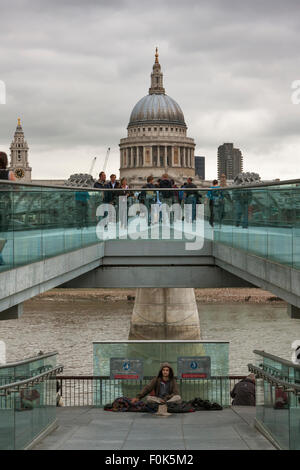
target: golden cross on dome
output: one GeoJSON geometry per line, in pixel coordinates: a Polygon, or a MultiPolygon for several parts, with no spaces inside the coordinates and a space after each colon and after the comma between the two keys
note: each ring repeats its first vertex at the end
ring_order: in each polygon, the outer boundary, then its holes
{"type": "Polygon", "coordinates": [[[21,126],[21,122],[19,121],[21,121],[19,117],[18,120],[18,126],[21,126]]]}

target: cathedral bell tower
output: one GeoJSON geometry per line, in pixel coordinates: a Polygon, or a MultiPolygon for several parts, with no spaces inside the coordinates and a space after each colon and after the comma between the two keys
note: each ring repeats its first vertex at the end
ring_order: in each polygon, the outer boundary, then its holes
{"type": "Polygon", "coordinates": [[[14,174],[17,180],[27,182],[31,182],[31,173],[32,169],[29,165],[28,160],[28,152],[29,148],[27,143],[24,139],[24,133],[20,122],[20,118],[18,118],[18,124],[14,135],[14,139],[11,144],[10,148],[11,154],[10,153],[11,160],[9,169],[14,172],[14,174]]]}
{"type": "Polygon", "coordinates": [[[151,86],[149,90],[149,94],[165,94],[165,90],[163,86],[163,75],[161,71],[161,67],[158,58],[158,49],[156,46],[155,61],[155,62],[153,66],[153,71],[151,74],[151,86]]]}

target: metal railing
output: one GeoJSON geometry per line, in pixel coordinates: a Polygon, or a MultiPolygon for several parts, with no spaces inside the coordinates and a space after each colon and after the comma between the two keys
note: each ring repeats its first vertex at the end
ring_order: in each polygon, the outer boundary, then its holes
{"type": "Polygon", "coordinates": [[[248,364],[248,368],[250,372],[254,373],[256,377],[262,379],[277,388],[282,389],[287,392],[291,392],[295,394],[296,395],[300,395],[300,384],[294,383],[287,380],[278,379],[277,374],[273,374],[268,372],[263,368],[258,367],[252,364],[248,364]]]}
{"type": "MultiPolygon", "coordinates": [[[[276,448],[284,450],[300,450],[300,431],[299,427],[300,409],[300,382],[295,377],[287,376],[284,370],[282,372],[274,367],[267,364],[263,364],[256,366],[252,364],[248,364],[248,370],[255,374],[256,380],[256,414],[255,425],[259,430],[263,434],[271,441],[276,448]]],[[[282,360],[273,356],[280,366],[287,367],[286,361],[282,360]]],[[[265,358],[271,359],[270,355],[263,354],[265,358]]]]}
{"type": "MultiPolygon", "coordinates": [[[[105,402],[105,397],[110,398],[114,395],[114,389],[118,390],[121,385],[128,386],[132,386],[133,390],[141,390],[144,385],[150,381],[153,377],[146,377],[141,381],[129,381],[111,380],[109,376],[73,376],[61,375],[56,378],[60,388],[59,392],[62,397],[64,405],[69,407],[74,406],[93,406],[95,392],[101,397],[101,401],[105,402]]],[[[177,380],[181,394],[188,383],[189,391],[191,398],[199,397],[199,392],[206,394],[213,383],[219,391],[216,395],[216,402],[219,398],[224,403],[230,402],[230,392],[236,383],[240,380],[245,379],[244,375],[235,376],[213,377],[206,380],[199,379],[197,380],[177,380]],[[222,386],[225,382],[230,385],[225,388],[222,386]]]]}
{"type": "Polygon", "coordinates": [[[0,450],[17,450],[30,448],[36,440],[44,433],[52,429],[56,424],[56,411],[57,397],[56,374],[63,372],[63,365],[58,365],[40,374],[29,377],[23,380],[15,380],[0,386],[0,450]]]}
{"type": "Polygon", "coordinates": [[[294,363],[285,359],[279,357],[266,352],[262,350],[254,350],[253,353],[265,358],[273,361],[283,365],[289,368],[293,368],[297,370],[300,370],[300,365],[294,363]]]}
{"type": "Polygon", "coordinates": [[[54,351],[54,352],[42,354],[28,358],[27,358],[24,360],[13,362],[8,362],[2,365],[0,365],[0,369],[2,369],[20,366],[20,365],[24,365],[30,363],[43,359],[54,356],[58,354],[58,352],[54,351]]]}
{"type": "Polygon", "coordinates": [[[50,378],[54,375],[61,373],[63,370],[64,365],[59,365],[50,369],[43,373],[24,380],[21,380],[16,382],[10,383],[0,386],[0,396],[5,396],[9,395],[14,392],[18,392],[23,389],[40,383],[50,378]]]}

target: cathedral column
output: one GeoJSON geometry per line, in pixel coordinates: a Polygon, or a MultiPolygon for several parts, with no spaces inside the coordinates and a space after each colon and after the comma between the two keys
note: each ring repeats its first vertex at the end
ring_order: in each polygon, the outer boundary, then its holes
{"type": "Polygon", "coordinates": [[[166,145],[165,148],[165,168],[167,169],[169,167],[168,162],[169,158],[168,157],[168,145],[166,145]]]}
{"type": "Polygon", "coordinates": [[[131,150],[131,167],[134,167],[134,148],[132,145],[131,150]]]}

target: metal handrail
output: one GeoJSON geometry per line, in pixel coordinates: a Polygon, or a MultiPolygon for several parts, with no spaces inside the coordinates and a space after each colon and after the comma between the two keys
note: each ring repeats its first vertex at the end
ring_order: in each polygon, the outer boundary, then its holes
{"type": "Polygon", "coordinates": [[[281,364],[291,368],[293,368],[297,370],[300,370],[300,365],[296,364],[295,364],[292,362],[273,355],[262,350],[254,350],[253,353],[272,360],[280,363],[281,364]]]}
{"type": "Polygon", "coordinates": [[[278,386],[278,388],[283,388],[285,391],[294,393],[296,395],[300,394],[300,385],[282,380],[279,379],[268,373],[264,370],[252,364],[248,364],[248,368],[250,372],[254,373],[257,378],[262,378],[271,384],[275,386],[278,386]]]}
{"type": "Polygon", "coordinates": [[[0,386],[0,392],[3,391],[7,394],[18,391],[23,388],[45,381],[47,378],[51,377],[54,373],[58,374],[62,372],[64,367],[63,365],[59,365],[50,370],[41,374],[34,376],[24,380],[12,383],[6,384],[2,386],[0,386]]]}
{"type": "Polygon", "coordinates": [[[40,360],[40,359],[44,359],[49,357],[54,356],[58,354],[58,352],[53,352],[51,353],[47,353],[36,356],[31,357],[24,360],[23,360],[16,362],[7,363],[3,365],[0,365],[0,369],[15,367],[40,360]]]}
{"type": "MultiPolygon", "coordinates": [[[[101,191],[109,190],[110,191],[115,191],[121,188],[114,189],[110,188],[98,188],[76,187],[66,186],[45,184],[41,184],[24,182],[5,180],[1,180],[0,184],[11,185],[34,187],[49,188],[55,188],[67,190],[101,191]]],[[[215,188],[216,190],[220,189],[225,190],[249,188],[253,188],[257,187],[259,188],[263,187],[276,186],[281,186],[289,184],[300,184],[300,179],[291,179],[293,180],[273,181],[269,182],[265,182],[251,183],[243,185],[234,185],[226,186],[219,188],[215,188]]],[[[197,190],[205,190],[215,189],[208,186],[207,187],[187,188],[183,189],[197,190]]],[[[166,191],[171,190],[181,189],[183,188],[157,188],[157,189],[166,191]]],[[[130,188],[130,190],[141,191],[141,188],[130,188]]],[[[146,190],[147,188],[142,188],[146,190]]],[[[148,188],[150,190],[152,188],[148,188]]]]}
{"type": "MultiPolygon", "coordinates": [[[[57,379],[67,380],[65,379],[75,380],[73,379],[84,380],[94,380],[98,379],[105,380],[115,380],[110,378],[110,376],[85,375],[60,375],[56,377],[58,378],[57,379]]],[[[243,379],[247,377],[246,375],[229,375],[227,376],[212,376],[203,380],[218,379],[224,378],[227,379],[243,379]]],[[[144,375],[143,380],[150,380],[154,378],[156,376],[145,376],[144,375]]],[[[180,380],[177,376],[174,376],[175,379],[180,380]]],[[[185,380],[187,379],[183,379],[181,380],[185,380]]]]}

